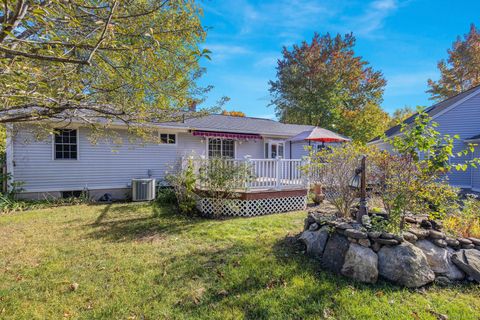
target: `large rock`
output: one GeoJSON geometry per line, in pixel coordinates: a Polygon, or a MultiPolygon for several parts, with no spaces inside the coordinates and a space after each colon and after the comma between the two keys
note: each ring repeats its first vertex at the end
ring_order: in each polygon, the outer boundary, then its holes
{"type": "Polygon", "coordinates": [[[453,253],[451,258],[454,263],[469,276],[475,280],[475,281],[480,282],[480,251],[473,249],[462,249],[457,252],[453,253]]]}
{"type": "Polygon", "coordinates": [[[420,287],[431,282],[435,279],[435,275],[428,264],[427,259],[421,249],[416,247],[408,242],[404,242],[396,246],[385,246],[380,249],[378,253],[378,266],[379,274],[387,279],[404,286],[412,288],[420,287]]]}
{"type": "Polygon", "coordinates": [[[447,248],[448,252],[448,262],[449,260],[448,268],[448,272],[444,275],[450,279],[450,280],[457,281],[463,280],[465,277],[465,273],[461,270],[453,263],[452,259],[452,255],[456,252],[455,250],[451,248],[447,248]]]}
{"type": "Polygon", "coordinates": [[[309,255],[318,259],[321,259],[326,244],[329,236],[328,226],[325,226],[315,231],[304,231],[298,239],[306,245],[306,251],[309,255]]]}
{"type": "Polygon", "coordinates": [[[464,276],[463,272],[457,268],[451,260],[451,256],[454,250],[450,249],[446,249],[442,248],[427,240],[419,240],[415,245],[421,249],[425,255],[428,263],[430,267],[434,273],[445,276],[451,280],[462,280],[464,276]]]}
{"type": "Polygon", "coordinates": [[[345,257],[345,261],[341,271],[343,275],[354,279],[362,282],[371,283],[376,283],[378,276],[378,258],[376,253],[371,249],[357,244],[351,243],[345,257]]]}
{"type": "Polygon", "coordinates": [[[418,240],[415,245],[421,249],[425,255],[428,263],[430,267],[435,273],[440,274],[445,274],[448,270],[448,251],[445,249],[438,246],[427,240],[418,240]]]}
{"type": "Polygon", "coordinates": [[[327,269],[339,274],[344,264],[346,253],[349,249],[350,243],[347,238],[337,233],[333,233],[329,238],[324,250],[322,258],[322,266],[327,269]]]}

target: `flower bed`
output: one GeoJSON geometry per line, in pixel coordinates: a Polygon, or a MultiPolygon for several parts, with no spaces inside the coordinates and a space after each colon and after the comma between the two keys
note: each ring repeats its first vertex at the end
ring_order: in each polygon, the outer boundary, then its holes
{"type": "Polygon", "coordinates": [[[304,231],[299,238],[306,246],[306,253],[320,260],[323,268],[366,283],[374,283],[381,277],[400,285],[412,288],[419,287],[434,282],[443,284],[463,280],[480,282],[480,239],[472,238],[455,238],[447,237],[440,224],[425,217],[411,216],[406,217],[406,222],[410,224],[404,233],[400,236],[391,233],[369,230],[364,226],[349,219],[340,219],[318,213],[310,213],[305,221],[304,231]]]}

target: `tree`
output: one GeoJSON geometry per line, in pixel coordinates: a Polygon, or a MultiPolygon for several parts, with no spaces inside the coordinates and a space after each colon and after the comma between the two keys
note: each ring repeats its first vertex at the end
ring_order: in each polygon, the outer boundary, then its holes
{"type": "Polygon", "coordinates": [[[35,121],[50,119],[70,121],[76,119],[96,127],[99,119],[110,121],[122,121],[132,125],[154,120],[159,121],[167,119],[183,110],[187,110],[192,100],[201,101],[203,94],[210,88],[199,88],[194,83],[203,71],[199,64],[199,58],[208,56],[208,50],[201,51],[197,45],[206,37],[200,21],[200,10],[192,0],[171,0],[155,1],[143,0],[75,1],[53,0],[8,0],[0,9],[0,123],[35,121]]]}
{"type": "MultiPolygon", "coordinates": [[[[277,81],[270,81],[271,105],[275,105],[277,115],[282,122],[314,125],[338,131],[344,134],[355,135],[350,126],[344,127],[347,122],[344,117],[352,112],[354,114],[360,112],[369,106],[380,104],[386,82],[381,72],[375,71],[360,57],[354,54],[355,37],[351,34],[347,34],[343,37],[339,34],[332,38],[328,33],[322,36],[315,34],[311,43],[304,42],[300,45],[294,45],[292,49],[283,48],[283,58],[277,62],[277,81]]],[[[368,123],[367,126],[375,126],[377,123],[368,123]]]]}
{"type": "Polygon", "coordinates": [[[237,117],[244,117],[246,116],[244,112],[238,111],[232,111],[234,110],[230,111],[224,110],[222,111],[222,115],[225,115],[237,117]]]}
{"type": "MultiPolygon", "coordinates": [[[[409,106],[405,106],[402,108],[396,109],[393,114],[390,120],[389,127],[392,127],[398,125],[411,116],[416,113],[415,109],[409,106]]],[[[425,109],[425,107],[421,106],[417,106],[416,108],[417,110],[421,110],[425,109]]]]}
{"type": "Polygon", "coordinates": [[[430,99],[438,101],[446,99],[480,84],[480,33],[474,24],[471,24],[469,33],[465,34],[463,39],[459,36],[456,41],[452,44],[452,48],[448,50],[448,59],[439,61],[437,65],[441,75],[439,81],[428,80],[428,84],[430,88],[427,92],[431,94],[430,99]]]}
{"type": "Polygon", "coordinates": [[[356,110],[344,110],[340,119],[338,129],[340,131],[354,140],[362,143],[366,143],[374,138],[383,134],[386,129],[388,129],[388,124],[390,120],[389,115],[377,105],[372,103],[367,103],[363,108],[356,110]]]}

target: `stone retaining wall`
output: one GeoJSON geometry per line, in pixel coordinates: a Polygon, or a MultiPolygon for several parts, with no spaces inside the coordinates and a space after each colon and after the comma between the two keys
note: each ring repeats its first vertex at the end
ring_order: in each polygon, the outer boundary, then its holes
{"type": "Polygon", "coordinates": [[[413,288],[423,286],[434,281],[441,284],[464,280],[480,282],[480,240],[475,238],[449,238],[441,231],[442,225],[424,218],[408,217],[409,229],[400,236],[386,232],[370,231],[362,225],[351,220],[344,220],[316,213],[309,213],[305,223],[304,231],[299,238],[306,246],[306,253],[319,260],[323,268],[366,283],[374,283],[381,277],[403,286],[413,288]]]}

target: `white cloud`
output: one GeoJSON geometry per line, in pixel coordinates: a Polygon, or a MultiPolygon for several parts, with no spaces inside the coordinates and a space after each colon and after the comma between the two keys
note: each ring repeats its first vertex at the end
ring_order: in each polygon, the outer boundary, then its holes
{"type": "Polygon", "coordinates": [[[353,17],[348,17],[344,18],[350,28],[355,34],[363,36],[373,36],[372,33],[380,29],[384,26],[385,20],[398,9],[399,3],[395,0],[375,0],[369,4],[361,15],[353,17]]]}

